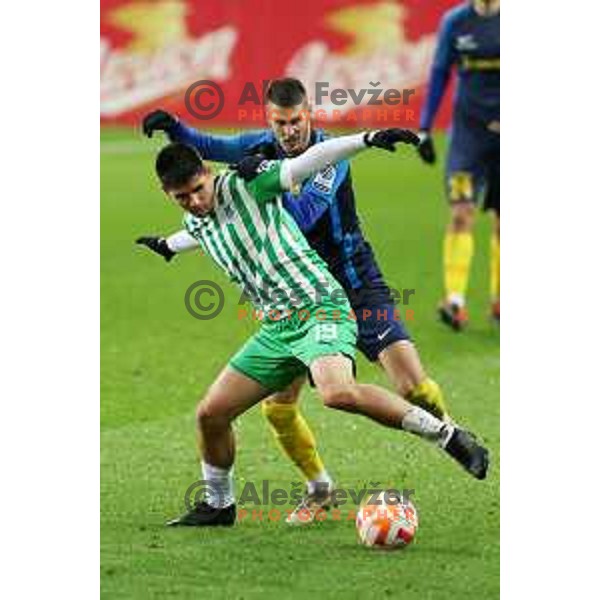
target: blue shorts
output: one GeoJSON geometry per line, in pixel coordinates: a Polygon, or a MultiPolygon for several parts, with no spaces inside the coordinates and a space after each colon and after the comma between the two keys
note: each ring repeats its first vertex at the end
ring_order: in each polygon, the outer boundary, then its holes
{"type": "Polygon", "coordinates": [[[451,203],[460,201],[475,202],[483,201],[484,210],[490,209],[500,213],[500,134],[489,130],[482,124],[466,123],[464,119],[458,118],[453,123],[447,160],[446,169],[447,197],[451,203]]]}
{"type": "Polygon", "coordinates": [[[385,348],[398,341],[410,340],[410,336],[402,321],[394,318],[396,307],[392,304],[364,304],[359,307],[353,307],[357,320],[358,332],[357,347],[370,362],[378,361],[378,356],[385,348]]]}

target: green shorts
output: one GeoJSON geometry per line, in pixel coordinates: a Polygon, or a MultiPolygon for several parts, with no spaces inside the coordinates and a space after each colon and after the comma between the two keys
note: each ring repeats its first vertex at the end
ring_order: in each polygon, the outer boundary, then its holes
{"type": "Polygon", "coordinates": [[[335,318],[334,311],[330,307],[321,307],[313,311],[301,311],[278,321],[270,321],[265,319],[259,331],[249,339],[230,361],[230,367],[257,381],[269,390],[278,391],[285,389],[293,380],[307,372],[307,368],[317,358],[328,355],[343,354],[354,360],[357,334],[356,321],[347,318],[347,311],[342,310],[341,318],[335,318]]]}

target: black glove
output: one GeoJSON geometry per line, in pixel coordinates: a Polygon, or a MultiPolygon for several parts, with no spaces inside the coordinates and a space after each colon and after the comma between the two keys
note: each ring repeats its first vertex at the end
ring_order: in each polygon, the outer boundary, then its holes
{"type": "Polygon", "coordinates": [[[163,237],[144,236],[137,239],[135,243],[140,245],[144,245],[154,252],[162,256],[168,263],[177,254],[168,247],[166,239],[163,237]]]}
{"type": "Polygon", "coordinates": [[[154,131],[163,131],[167,133],[178,123],[177,119],[167,112],[162,110],[157,110],[148,114],[143,118],[142,127],[144,135],[150,138],[153,136],[154,131]]]}
{"type": "Polygon", "coordinates": [[[428,130],[421,130],[420,134],[421,140],[420,144],[418,146],[418,152],[420,157],[425,163],[430,164],[434,164],[436,160],[436,155],[433,140],[428,130]]]}
{"type": "Polygon", "coordinates": [[[366,132],[364,136],[365,144],[369,147],[378,147],[395,153],[395,143],[403,143],[419,147],[420,139],[417,134],[410,130],[395,128],[390,128],[374,131],[366,132]]]}
{"type": "Polygon", "coordinates": [[[273,142],[265,142],[249,148],[246,152],[246,155],[250,156],[253,155],[260,155],[264,158],[270,160],[274,160],[278,158],[276,144],[273,142]]]}
{"type": "Polygon", "coordinates": [[[230,166],[230,168],[236,170],[241,177],[246,181],[250,181],[252,180],[265,170],[269,162],[263,154],[258,154],[250,156],[243,159],[238,163],[230,166]]]}

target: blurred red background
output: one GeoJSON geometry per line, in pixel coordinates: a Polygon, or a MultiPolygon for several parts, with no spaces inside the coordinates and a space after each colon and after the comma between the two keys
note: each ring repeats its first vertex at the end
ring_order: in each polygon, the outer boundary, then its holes
{"type": "MultiPolygon", "coordinates": [[[[328,82],[329,88],[353,89],[358,94],[362,89],[397,90],[416,89],[407,104],[369,106],[366,102],[376,100],[371,92],[365,92],[362,104],[348,100],[344,106],[333,106],[328,100],[314,107],[323,123],[352,127],[377,124],[417,127],[422,96],[434,50],[439,19],[445,10],[457,3],[452,0],[410,0],[394,1],[354,0],[315,0],[296,3],[267,0],[101,0],[101,121],[103,125],[137,123],[144,112],[159,106],[176,113],[187,122],[200,126],[263,127],[264,121],[260,104],[239,102],[249,81],[260,95],[263,80],[286,75],[301,78],[314,102],[315,82],[328,82]],[[194,82],[203,78],[217,82],[224,94],[223,110],[209,120],[199,120],[187,109],[184,99],[186,89],[194,82]]],[[[438,126],[446,125],[449,118],[449,93],[437,122],[438,126]]],[[[201,102],[208,103],[212,96],[205,95],[201,102]]]]}

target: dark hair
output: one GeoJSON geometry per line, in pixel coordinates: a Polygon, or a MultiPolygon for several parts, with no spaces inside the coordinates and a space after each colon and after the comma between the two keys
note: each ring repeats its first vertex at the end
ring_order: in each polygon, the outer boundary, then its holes
{"type": "Polygon", "coordinates": [[[282,107],[289,108],[303,102],[308,97],[304,85],[298,79],[292,78],[281,78],[272,80],[268,85],[265,96],[265,100],[282,107]]]}
{"type": "Polygon", "coordinates": [[[166,188],[177,188],[185,185],[195,176],[203,170],[203,163],[202,158],[198,151],[191,146],[180,143],[171,143],[160,150],[155,163],[156,172],[162,184],[166,188]]]}

